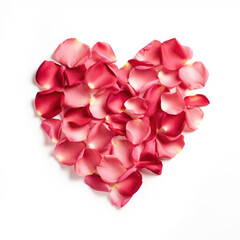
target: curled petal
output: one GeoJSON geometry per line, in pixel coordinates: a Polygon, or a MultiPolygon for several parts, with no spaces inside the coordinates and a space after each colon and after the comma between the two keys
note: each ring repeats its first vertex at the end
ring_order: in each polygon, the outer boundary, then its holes
{"type": "Polygon", "coordinates": [[[89,175],[84,178],[85,183],[91,187],[93,189],[97,191],[111,192],[110,191],[111,189],[109,184],[103,181],[100,176],[96,175],[89,175]]]}
{"type": "Polygon", "coordinates": [[[97,150],[93,149],[85,149],[83,155],[79,158],[75,164],[74,168],[76,173],[81,176],[84,176],[91,175],[95,172],[96,168],[96,166],[100,164],[101,158],[102,158],[100,154],[97,150]]]}
{"type": "Polygon", "coordinates": [[[131,86],[138,92],[143,92],[149,88],[149,87],[155,83],[155,79],[156,81],[158,79],[156,71],[155,72],[154,68],[146,66],[136,66],[130,71],[128,80],[131,86]]]}
{"type": "Polygon", "coordinates": [[[41,126],[45,132],[50,138],[54,143],[56,143],[60,140],[61,134],[61,120],[57,119],[45,119],[41,124],[41,126]]]}
{"type": "Polygon", "coordinates": [[[106,63],[112,63],[116,62],[116,57],[113,51],[113,50],[109,44],[104,42],[97,42],[92,48],[91,52],[92,54],[92,58],[96,61],[100,61],[106,63]]]}
{"type": "Polygon", "coordinates": [[[63,65],[68,67],[71,68],[77,67],[82,64],[86,61],[90,54],[90,50],[89,46],[80,42],[76,39],[75,38],[71,38],[66,40],[58,46],[53,55],[53,58],[57,61],[63,65]]]}
{"type": "Polygon", "coordinates": [[[116,183],[116,187],[119,193],[124,196],[131,196],[136,193],[142,184],[142,175],[137,171],[134,172],[126,178],[120,182],[116,183]]]}
{"type": "Polygon", "coordinates": [[[134,162],[133,153],[134,145],[130,142],[127,140],[115,140],[112,145],[111,152],[111,154],[117,157],[121,162],[125,168],[128,168],[133,166],[134,162]]]}
{"type": "Polygon", "coordinates": [[[117,81],[117,79],[115,75],[112,71],[107,65],[102,62],[98,62],[89,68],[86,74],[85,79],[86,82],[92,90],[93,89],[108,88],[114,86],[117,81]]]}
{"type": "Polygon", "coordinates": [[[160,102],[161,96],[165,91],[166,93],[166,88],[163,86],[158,85],[160,84],[155,84],[149,88],[145,93],[143,97],[146,101],[148,106],[147,110],[145,114],[146,116],[150,116],[153,115],[158,111],[160,107],[160,102]]]}
{"type": "Polygon", "coordinates": [[[64,91],[65,97],[64,104],[69,107],[74,108],[83,107],[88,105],[90,101],[90,89],[86,84],[82,83],[81,84],[74,86],[69,87],[65,87],[64,91]]]}
{"type": "Polygon", "coordinates": [[[126,170],[123,166],[119,159],[115,157],[110,155],[108,156],[105,155],[102,159],[100,164],[97,167],[97,171],[100,176],[105,182],[112,183],[117,182],[120,177],[126,170]]]}
{"type": "Polygon", "coordinates": [[[138,163],[137,165],[137,169],[140,169],[145,168],[149,170],[158,175],[160,175],[162,172],[162,163],[156,155],[150,154],[145,154],[138,163]]]}
{"type": "Polygon", "coordinates": [[[119,190],[118,192],[117,188],[114,187],[111,191],[110,194],[110,199],[113,205],[114,205],[118,207],[124,207],[131,198],[133,196],[125,196],[119,193],[119,190]]]}
{"type": "Polygon", "coordinates": [[[172,158],[181,151],[185,144],[184,141],[184,137],[183,135],[179,135],[181,136],[175,140],[166,142],[160,141],[157,138],[156,141],[156,145],[159,157],[162,159],[170,159],[172,158]]]}
{"type": "Polygon", "coordinates": [[[163,93],[161,97],[161,107],[163,111],[169,114],[173,114],[174,115],[178,114],[184,110],[185,106],[185,104],[183,98],[178,93],[174,93],[166,92],[167,93],[163,93]]]}
{"type": "Polygon", "coordinates": [[[63,70],[61,66],[51,61],[44,61],[40,66],[37,71],[36,74],[36,82],[42,87],[47,90],[52,89],[62,89],[64,86],[63,70]]]}
{"type": "Polygon", "coordinates": [[[89,109],[93,117],[100,119],[105,118],[107,114],[105,105],[109,95],[112,90],[110,89],[108,89],[102,92],[98,93],[97,93],[91,97],[90,102],[90,104],[89,109]]]}
{"type": "Polygon", "coordinates": [[[150,134],[151,130],[150,126],[144,121],[140,119],[134,119],[136,120],[131,120],[127,123],[126,128],[126,133],[128,140],[134,144],[140,144],[145,140],[147,139],[150,134]]]}
{"type": "Polygon", "coordinates": [[[38,92],[35,99],[35,104],[36,110],[39,115],[44,118],[51,118],[55,116],[61,112],[64,100],[64,93],[55,91],[53,92],[45,91],[41,91],[43,92],[38,92]]]}
{"type": "Polygon", "coordinates": [[[80,65],[80,66],[74,68],[70,68],[66,67],[64,73],[65,78],[69,86],[72,86],[77,85],[83,82],[86,70],[86,67],[84,65],[80,65]]]}
{"type": "Polygon", "coordinates": [[[186,107],[192,108],[197,107],[207,106],[210,103],[207,97],[201,94],[195,94],[197,95],[189,96],[185,97],[184,99],[186,107]]]}
{"type": "Polygon", "coordinates": [[[202,110],[200,108],[196,107],[197,108],[190,108],[185,110],[186,118],[186,124],[188,128],[187,130],[191,130],[193,131],[197,129],[198,129],[199,125],[200,124],[202,119],[203,119],[204,114],[202,110]]]}
{"type": "Polygon", "coordinates": [[[179,69],[179,77],[182,81],[184,86],[189,89],[198,89],[204,87],[207,81],[209,74],[207,70],[204,65],[200,62],[195,62],[195,63],[187,65],[179,69]]]}
{"type": "Polygon", "coordinates": [[[155,66],[159,66],[161,63],[161,42],[154,40],[143,48],[137,53],[135,58],[140,61],[144,61],[151,64],[155,66]]]}
{"type": "Polygon", "coordinates": [[[124,91],[122,91],[115,93],[114,92],[109,94],[106,104],[107,109],[114,113],[122,113],[124,110],[125,109],[124,104],[127,99],[132,96],[128,93],[129,92],[122,90],[124,91]]]}
{"type": "Polygon", "coordinates": [[[59,141],[56,146],[54,152],[55,155],[58,161],[63,164],[66,165],[70,166],[75,164],[79,156],[85,147],[85,144],[82,142],[70,142],[70,141],[66,139],[62,139],[64,140],[59,141]]]}
{"type": "Polygon", "coordinates": [[[158,76],[159,79],[161,84],[166,87],[171,88],[178,86],[181,82],[181,81],[178,76],[178,71],[172,71],[165,69],[161,69],[163,70],[159,71],[158,76]]]}
{"type": "Polygon", "coordinates": [[[174,38],[167,41],[163,42],[161,46],[162,62],[163,67],[170,70],[176,70],[183,66],[184,64],[191,56],[189,49],[189,48],[184,47],[174,38]]]}
{"type": "Polygon", "coordinates": [[[125,111],[126,113],[132,115],[130,114],[137,115],[141,115],[145,114],[146,111],[148,107],[146,100],[143,98],[137,97],[133,97],[129,99],[124,103],[124,105],[126,109],[125,111]]]}
{"type": "Polygon", "coordinates": [[[95,149],[101,152],[102,151],[104,151],[107,144],[109,144],[112,139],[114,135],[103,123],[98,123],[92,127],[88,135],[87,142],[89,147],[93,149],[95,149]]]}

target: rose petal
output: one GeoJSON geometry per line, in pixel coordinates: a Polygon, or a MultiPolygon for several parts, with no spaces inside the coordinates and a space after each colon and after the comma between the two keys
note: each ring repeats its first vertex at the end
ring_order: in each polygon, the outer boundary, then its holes
{"type": "Polygon", "coordinates": [[[89,68],[86,74],[85,79],[86,82],[92,90],[93,89],[108,88],[114,86],[117,81],[117,79],[115,75],[112,71],[107,65],[102,62],[98,62],[89,68]]]}
{"type": "Polygon", "coordinates": [[[170,159],[172,158],[181,151],[185,144],[184,141],[184,136],[182,135],[180,135],[180,137],[173,141],[163,142],[156,139],[156,143],[158,154],[161,159],[170,159]]]}
{"type": "Polygon", "coordinates": [[[181,44],[174,38],[167,41],[163,42],[161,46],[162,62],[163,67],[170,70],[176,70],[183,66],[186,61],[188,60],[191,55],[189,53],[189,49],[185,47],[181,46],[181,44]]]}
{"type": "Polygon", "coordinates": [[[137,165],[137,169],[140,169],[145,168],[149,170],[158,175],[160,175],[162,172],[162,163],[156,155],[157,154],[145,154],[138,163],[137,165]]]}
{"type": "Polygon", "coordinates": [[[101,161],[101,162],[96,168],[98,173],[103,180],[104,181],[109,183],[113,183],[118,181],[119,178],[126,170],[123,166],[119,159],[113,156],[109,155],[110,156],[104,156],[101,161]]]}
{"type": "Polygon", "coordinates": [[[47,90],[52,89],[56,89],[54,90],[61,89],[65,86],[64,85],[63,70],[61,66],[51,61],[44,61],[40,66],[37,71],[36,74],[36,82],[42,87],[47,90]]]}
{"type": "Polygon", "coordinates": [[[163,86],[158,85],[160,84],[155,84],[149,88],[145,93],[143,97],[146,101],[148,106],[147,110],[145,114],[146,116],[150,116],[155,114],[160,108],[160,102],[161,96],[166,90],[167,89],[163,86]]]}
{"type": "Polygon", "coordinates": [[[115,187],[110,193],[110,199],[113,205],[117,206],[118,207],[124,207],[131,198],[131,196],[124,196],[118,192],[118,191],[115,187]]]}
{"type": "Polygon", "coordinates": [[[159,79],[161,84],[166,87],[171,88],[178,86],[181,82],[181,81],[178,76],[178,71],[172,71],[165,69],[161,69],[163,70],[159,71],[158,76],[159,79]]]}
{"type": "Polygon", "coordinates": [[[126,100],[130,97],[131,97],[130,93],[129,93],[126,91],[123,90],[121,91],[110,93],[106,102],[106,107],[113,113],[122,113],[124,110],[125,109],[124,104],[126,100]]]}
{"type": "Polygon", "coordinates": [[[92,96],[90,100],[90,104],[89,109],[94,118],[100,119],[105,118],[107,114],[105,105],[109,95],[112,90],[110,89],[108,89],[102,92],[98,93],[97,93],[92,96]]]}
{"type": "Polygon", "coordinates": [[[63,164],[66,165],[70,166],[75,164],[79,156],[85,147],[85,144],[82,142],[70,142],[70,141],[66,139],[62,139],[64,140],[59,141],[56,146],[54,152],[55,155],[58,161],[63,164]]]}
{"type": "Polygon", "coordinates": [[[35,99],[35,104],[36,110],[39,115],[44,118],[51,118],[55,116],[61,112],[64,100],[64,93],[55,91],[53,92],[45,91],[41,91],[43,92],[38,92],[35,99]]]}
{"type": "Polygon", "coordinates": [[[143,48],[137,53],[135,58],[140,61],[144,61],[154,65],[155,66],[159,66],[161,63],[161,42],[154,40],[143,48]]]}
{"type": "Polygon", "coordinates": [[[98,123],[92,127],[88,135],[87,142],[90,148],[96,149],[96,150],[100,151],[100,152],[105,150],[106,145],[111,141],[114,136],[114,132],[113,134],[103,123],[98,123]]]}
{"type": "Polygon", "coordinates": [[[116,187],[119,193],[124,196],[131,196],[136,193],[142,184],[142,175],[137,171],[135,171],[135,172],[128,176],[127,178],[120,182],[116,183],[116,187]]]}
{"type": "Polygon", "coordinates": [[[206,106],[210,103],[207,97],[201,94],[195,94],[197,95],[189,96],[185,97],[184,99],[186,107],[192,108],[197,107],[206,106]]]}
{"type": "Polygon", "coordinates": [[[196,107],[197,108],[193,108],[189,109],[191,108],[185,110],[186,118],[186,124],[188,128],[188,129],[193,131],[197,129],[198,129],[199,125],[200,124],[202,119],[203,119],[204,114],[202,110],[200,108],[196,107]]]}
{"type": "Polygon", "coordinates": [[[154,68],[146,66],[136,66],[130,71],[128,80],[131,86],[138,92],[143,92],[149,88],[149,87],[155,83],[155,79],[156,81],[158,79],[156,71],[155,72],[154,68]]]}
{"type": "Polygon", "coordinates": [[[97,150],[93,149],[85,149],[82,157],[77,160],[74,167],[75,171],[78,175],[83,176],[91,175],[95,172],[96,168],[97,165],[100,164],[102,158],[100,154],[97,150]]]}
{"type": "Polygon", "coordinates": [[[70,68],[66,67],[64,73],[65,78],[69,86],[72,86],[77,85],[83,82],[86,70],[86,67],[84,65],[80,65],[80,66],[74,68],[70,68]]]}
{"type": "Polygon", "coordinates": [[[129,98],[124,104],[125,109],[126,108],[125,112],[128,114],[132,115],[141,115],[145,114],[146,111],[148,107],[146,100],[144,98],[136,97],[131,97],[133,98],[129,98]]]}
{"type": "Polygon", "coordinates": [[[204,87],[207,81],[209,75],[207,70],[204,65],[200,62],[195,62],[195,63],[187,65],[183,67],[179,70],[179,77],[182,81],[185,87],[192,90],[193,89],[198,89],[204,87]]]}
{"type": "Polygon", "coordinates": [[[121,162],[125,168],[128,168],[133,166],[134,162],[134,160],[132,152],[133,152],[134,146],[132,143],[127,140],[115,140],[112,145],[111,150],[111,154],[117,157],[121,162]]]}
{"type": "Polygon", "coordinates": [[[69,107],[75,108],[87,106],[90,102],[90,88],[85,84],[83,83],[78,85],[69,87],[65,87],[64,91],[65,97],[64,104],[69,107]]]}
{"type": "Polygon", "coordinates": [[[106,63],[111,63],[116,62],[116,57],[113,51],[113,50],[109,44],[104,42],[97,42],[92,48],[91,52],[92,54],[92,58],[96,61],[100,61],[106,63]]]}
{"type": "Polygon", "coordinates": [[[76,39],[74,38],[70,38],[61,43],[57,48],[54,53],[53,56],[54,59],[63,65],[68,67],[71,68],[77,67],[85,62],[88,57],[89,57],[90,53],[90,49],[88,45],[81,43],[76,39]]]}
{"type": "Polygon", "coordinates": [[[145,140],[147,139],[151,131],[151,129],[149,125],[147,123],[140,119],[136,119],[134,120],[130,120],[126,125],[126,133],[128,140],[134,144],[140,144],[145,140]]]}
{"type": "Polygon", "coordinates": [[[41,126],[45,132],[54,143],[56,143],[60,140],[61,134],[61,120],[57,119],[45,119],[41,124],[41,126]]]}
{"type": "Polygon", "coordinates": [[[185,106],[185,104],[183,98],[178,93],[174,93],[166,92],[167,93],[163,93],[161,97],[161,106],[162,110],[169,114],[173,114],[174,115],[178,114],[184,110],[185,106]]]}
{"type": "Polygon", "coordinates": [[[96,175],[89,175],[84,178],[85,183],[91,187],[93,189],[97,191],[99,191],[110,192],[111,188],[110,188],[109,184],[103,181],[100,176],[96,175]]]}

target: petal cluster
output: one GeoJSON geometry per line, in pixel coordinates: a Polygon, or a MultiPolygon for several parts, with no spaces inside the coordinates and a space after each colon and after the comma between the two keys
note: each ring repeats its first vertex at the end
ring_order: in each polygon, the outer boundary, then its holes
{"type": "Polygon", "coordinates": [[[182,45],[175,39],[171,39],[162,43],[154,40],[142,49],[120,69],[115,65],[116,57],[110,45],[104,42],[98,42],[92,48],[76,39],[72,38],[66,40],[58,46],[53,55],[54,61],[44,61],[37,70],[36,79],[41,91],[37,93],[35,100],[36,111],[43,119],[41,126],[49,138],[56,144],[54,152],[57,160],[62,164],[69,166],[73,166],[76,174],[85,178],[85,183],[95,190],[109,193],[111,202],[118,207],[123,207],[139,189],[142,183],[142,168],[160,176],[162,170],[162,160],[173,158],[185,146],[183,132],[196,130],[203,117],[202,107],[209,104],[209,100],[202,94],[188,95],[189,91],[204,87],[208,77],[208,72],[202,62],[187,63],[192,57],[192,50],[188,47],[182,45]]]}

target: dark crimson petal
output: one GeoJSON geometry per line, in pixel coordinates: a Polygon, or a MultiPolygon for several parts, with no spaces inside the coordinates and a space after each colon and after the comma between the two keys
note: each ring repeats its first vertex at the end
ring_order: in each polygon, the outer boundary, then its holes
{"type": "Polygon", "coordinates": [[[185,103],[186,107],[192,108],[197,107],[207,106],[210,103],[208,99],[205,95],[199,94],[195,94],[197,95],[188,96],[184,98],[185,103]]]}
{"type": "Polygon", "coordinates": [[[64,93],[55,91],[53,92],[45,91],[41,91],[43,92],[38,92],[35,99],[35,104],[36,110],[39,115],[44,118],[51,118],[55,116],[61,112],[64,101],[64,93]]]}
{"type": "Polygon", "coordinates": [[[96,175],[89,175],[84,178],[85,183],[91,187],[93,189],[97,191],[111,192],[110,191],[111,189],[109,184],[103,181],[100,176],[96,175]]]}
{"type": "Polygon", "coordinates": [[[62,89],[64,86],[64,80],[62,72],[63,70],[61,66],[51,61],[44,61],[40,66],[37,71],[36,74],[36,82],[42,87],[47,90],[52,89],[62,89]]]}
{"type": "Polygon", "coordinates": [[[64,73],[65,78],[69,86],[73,86],[79,84],[83,82],[85,76],[86,68],[84,65],[80,65],[80,66],[74,68],[70,68],[66,67],[64,73]]]}

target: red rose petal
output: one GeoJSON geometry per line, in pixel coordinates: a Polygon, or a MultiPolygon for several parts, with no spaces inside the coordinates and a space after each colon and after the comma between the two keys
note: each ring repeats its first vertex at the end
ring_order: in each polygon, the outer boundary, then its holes
{"type": "Polygon", "coordinates": [[[97,42],[92,48],[91,52],[92,54],[92,58],[96,61],[100,61],[106,63],[112,63],[116,62],[116,57],[113,51],[113,50],[109,44],[104,42],[97,42]]]}

